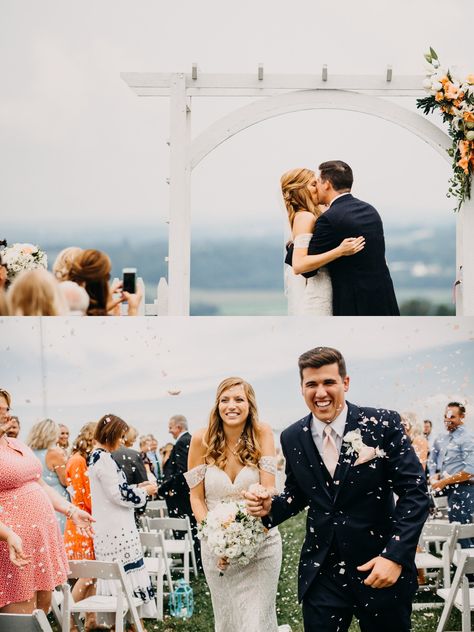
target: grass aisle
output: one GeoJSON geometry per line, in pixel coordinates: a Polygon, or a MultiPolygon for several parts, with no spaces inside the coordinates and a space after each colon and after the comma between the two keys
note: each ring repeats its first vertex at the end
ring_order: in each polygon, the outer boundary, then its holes
{"type": "MultiPolygon", "coordinates": [[[[297,570],[300,551],[305,531],[305,513],[300,514],[289,520],[280,527],[283,543],[283,560],[277,599],[278,624],[289,623],[293,632],[303,632],[301,609],[297,599],[297,570]]],[[[204,577],[200,577],[192,583],[194,594],[195,607],[193,617],[187,621],[180,621],[165,615],[166,621],[159,623],[148,621],[147,630],[155,632],[173,632],[177,631],[196,632],[213,632],[213,617],[209,592],[204,577]]],[[[414,612],[412,618],[413,632],[435,632],[441,609],[414,612]]],[[[461,630],[460,614],[456,612],[451,618],[448,630],[461,630]]],[[[359,632],[359,627],[357,622],[353,621],[349,632],[359,632]]],[[[429,600],[434,601],[433,595],[429,595],[429,600]]]]}

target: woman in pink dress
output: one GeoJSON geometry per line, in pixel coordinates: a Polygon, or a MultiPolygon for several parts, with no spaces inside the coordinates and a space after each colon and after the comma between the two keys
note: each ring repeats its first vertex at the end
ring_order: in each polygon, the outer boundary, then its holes
{"type": "Polygon", "coordinates": [[[21,539],[25,555],[31,559],[30,563],[21,568],[11,562],[7,542],[0,542],[0,576],[3,580],[0,584],[0,612],[21,613],[30,613],[37,607],[49,612],[52,590],[67,579],[68,567],[63,541],[55,515],[55,510],[73,518],[76,526],[90,533],[92,518],[88,513],[75,507],[42,481],[41,476],[42,469],[40,461],[35,457],[30,448],[18,440],[5,436],[10,424],[9,414],[11,398],[8,392],[0,389],[0,503],[2,523],[17,534],[21,539]]]}

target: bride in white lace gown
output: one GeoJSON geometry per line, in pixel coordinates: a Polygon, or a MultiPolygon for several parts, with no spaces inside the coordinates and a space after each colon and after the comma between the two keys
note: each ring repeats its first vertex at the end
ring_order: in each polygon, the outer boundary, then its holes
{"type": "MultiPolygon", "coordinates": [[[[211,412],[208,426],[193,434],[189,455],[189,468],[185,476],[191,491],[191,503],[196,520],[200,523],[219,502],[242,500],[241,493],[253,485],[260,485],[273,492],[275,484],[276,462],[273,432],[269,426],[258,421],[254,389],[241,378],[228,378],[221,383],[217,390],[216,402],[211,412]]],[[[245,566],[229,564],[225,558],[217,558],[202,540],[202,559],[204,571],[211,594],[216,632],[277,632],[276,595],[282,555],[281,538],[277,529],[270,529],[256,556],[245,566]]]]}
{"type": "Polygon", "coordinates": [[[305,315],[328,316],[332,315],[332,286],[330,274],[327,265],[342,256],[354,255],[364,247],[362,237],[344,239],[338,247],[319,255],[308,255],[308,249],[317,219],[325,209],[318,206],[317,181],[315,173],[307,168],[289,170],[281,178],[281,187],[293,239],[287,247],[288,252],[285,261],[285,287],[288,300],[288,314],[293,315],[305,315]],[[319,270],[316,275],[307,279],[301,274],[315,270],[319,270]]]}

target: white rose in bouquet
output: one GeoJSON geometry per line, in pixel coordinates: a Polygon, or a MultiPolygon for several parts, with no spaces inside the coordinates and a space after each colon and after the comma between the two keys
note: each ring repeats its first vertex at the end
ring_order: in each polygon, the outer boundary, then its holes
{"type": "Polygon", "coordinates": [[[2,261],[7,269],[8,280],[11,281],[21,272],[27,270],[32,270],[38,268],[47,268],[47,257],[46,253],[33,244],[23,243],[16,243],[5,248],[2,252],[2,261]]]}
{"type": "Polygon", "coordinates": [[[225,557],[231,562],[246,566],[256,554],[260,546],[265,539],[266,530],[260,519],[249,515],[243,502],[223,502],[208,513],[206,518],[199,527],[198,537],[205,540],[212,553],[218,557],[225,557]]]}

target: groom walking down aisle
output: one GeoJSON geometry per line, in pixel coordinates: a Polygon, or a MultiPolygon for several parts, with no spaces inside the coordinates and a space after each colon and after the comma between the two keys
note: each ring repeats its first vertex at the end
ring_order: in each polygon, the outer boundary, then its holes
{"type": "MultiPolygon", "coordinates": [[[[352,316],[396,316],[400,315],[392,281],[385,257],[385,244],[382,220],[376,209],[367,203],[353,197],[351,193],[353,175],[351,167],[342,161],[331,161],[320,164],[317,182],[317,192],[319,203],[329,205],[328,209],[318,218],[308,250],[309,255],[320,254],[335,248],[346,238],[356,235],[365,237],[365,248],[352,257],[341,257],[328,264],[333,290],[333,314],[352,316]]],[[[303,274],[308,278],[318,273],[318,270],[303,274]]]]}
{"type": "Polygon", "coordinates": [[[304,632],[347,632],[354,614],[358,618],[362,632],[410,632],[411,601],[417,589],[417,577],[414,559],[419,536],[428,514],[429,501],[424,473],[396,412],[384,409],[360,407],[345,401],[345,393],[350,386],[344,359],[338,350],[320,346],[299,356],[299,365],[302,394],[311,413],[290,426],[281,434],[281,443],[286,462],[286,483],[283,493],[270,499],[269,494],[245,492],[249,513],[262,517],[266,526],[273,527],[308,507],[305,541],[301,552],[298,581],[299,600],[303,602],[304,632]]]}

